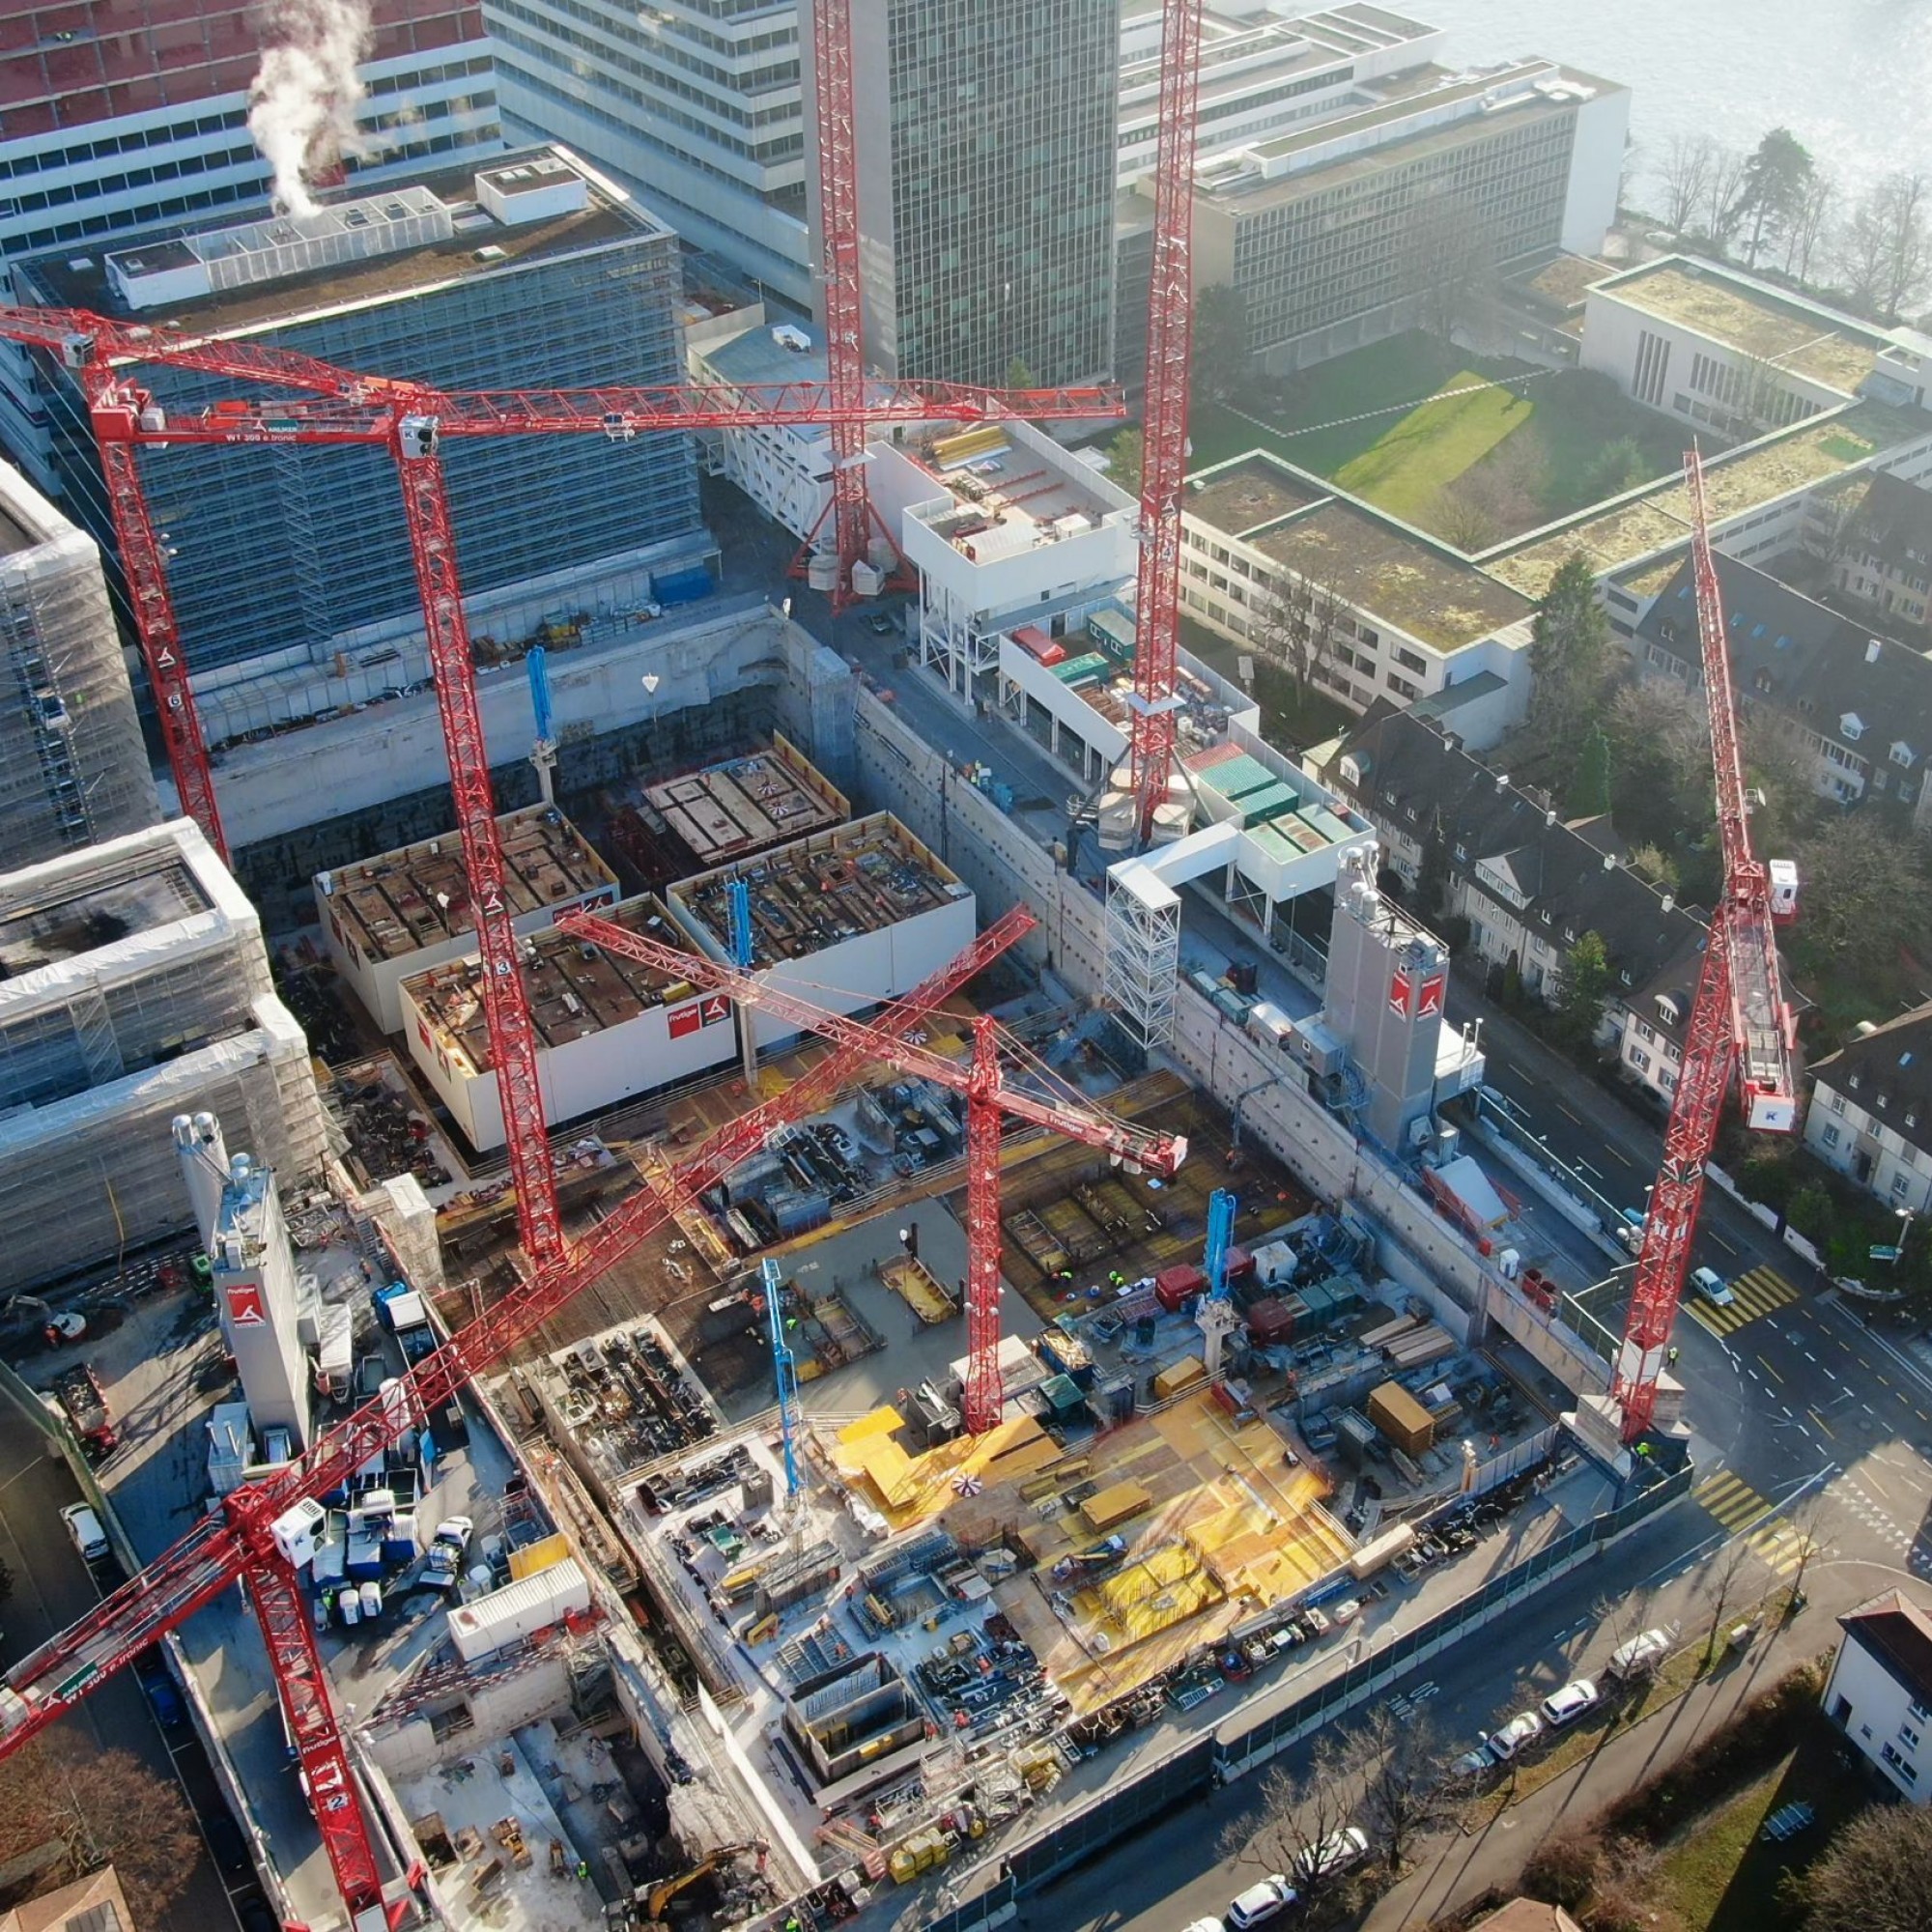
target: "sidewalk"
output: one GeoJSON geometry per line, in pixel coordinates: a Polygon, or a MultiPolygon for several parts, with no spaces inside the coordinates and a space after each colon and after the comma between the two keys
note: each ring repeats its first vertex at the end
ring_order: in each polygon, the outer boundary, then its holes
{"type": "Polygon", "coordinates": [[[1837,1610],[1813,1600],[1804,1613],[1731,1664],[1720,1659],[1716,1670],[1677,1700],[1627,1731],[1616,1731],[1579,1764],[1499,1814],[1478,1833],[1432,1840],[1413,1871],[1376,1905],[1363,1922],[1363,1932],[1399,1932],[1424,1925],[1492,1886],[1511,1890],[1524,1860],[1562,1823],[1586,1818],[1681,1754],[1693,1741],[1714,1729],[1743,1702],[1766,1690],[1795,1665],[1835,1645],[1837,1610]]]}

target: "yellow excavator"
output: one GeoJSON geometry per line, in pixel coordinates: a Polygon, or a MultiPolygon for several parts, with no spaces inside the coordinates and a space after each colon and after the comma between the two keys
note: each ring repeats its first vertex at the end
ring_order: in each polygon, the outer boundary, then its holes
{"type": "Polygon", "coordinates": [[[651,1924],[661,1921],[670,1900],[691,1886],[707,1877],[741,1856],[755,1856],[759,1871],[763,1870],[769,1848],[763,1841],[748,1841],[720,1846],[686,1871],[657,1883],[643,1894],[645,1922],[651,1924]]]}

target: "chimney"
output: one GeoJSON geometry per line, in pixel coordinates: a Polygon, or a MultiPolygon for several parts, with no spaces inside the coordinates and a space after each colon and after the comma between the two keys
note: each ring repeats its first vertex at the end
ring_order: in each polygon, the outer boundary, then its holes
{"type": "Polygon", "coordinates": [[[1675,905],[1674,895],[1666,892],[1661,895],[1661,911],[1667,914],[1673,910],[1675,905]]]}
{"type": "Polygon", "coordinates": [[[1602,857],[1603,868],[1606,871],[1616,869],[1617,860],[1612,852],[1605,852],[1602,857]]]}
{"type": "Polygon", "coordinates": [[[1557,824],[1558,814],[1555,809],[1552,807],[1546,810],[1545,816],[1546,827],[1553,827],[1557,824]]]}
{"type": "Polygon", "coordinates": [[[1864,661],[1868,664],[1877,662],[1880,658],[1883,641],[1875,637],[1867,639],[1864,661]]]}
{"type": "Polygon", "coordinates": [[[1510,782],[1509,776],[1505,773],[1496,773],[1495,778],[1495,787],[1498,795],[1506,794],[1509,788],[1510,782]]]}

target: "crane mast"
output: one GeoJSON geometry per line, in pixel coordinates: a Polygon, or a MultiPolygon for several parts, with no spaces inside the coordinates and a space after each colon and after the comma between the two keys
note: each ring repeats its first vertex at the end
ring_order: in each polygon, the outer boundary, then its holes
{"type": "Polygon", "coordinates": [[[1129,771],[1140,844],[1150,842],[1156,809],[1166,797],[1176,742],[1181,502],[1188,456],[1187,429],[1192,311],[1191,230],[1202,0],[1164,0],[1153,242],[1146,375],[1137,583],[1134,683],[1130,705],[1129,771]]]}
{"type": "MultiPolygon", "coordinates": [[[[1701,460],[1694,449],[1686,456],[1686,481],[1693,517],[1691,551],[1703,679],[1709,708],[1717,808],[1724,871],[1692,1002],[1664,1139],[1663,1158],[1650,1201],[1610,1395],[1621,1407],[1623,1440],[1634,1443],[1652,1424],[1667,1344],[1682,1297],[1709,1159],[1734,1072],[1740,1079],[1748,1125],[1763,1131],[1790,1131],[1796,1123],[1795,1026],[1783,994],[1776,942],[1772,869],[1753,855],[1721,599],[1710,541],[1701,460]]],[[[1795,872],[1777,861],[1786,895],[1795,901],[1795,872]]]]}

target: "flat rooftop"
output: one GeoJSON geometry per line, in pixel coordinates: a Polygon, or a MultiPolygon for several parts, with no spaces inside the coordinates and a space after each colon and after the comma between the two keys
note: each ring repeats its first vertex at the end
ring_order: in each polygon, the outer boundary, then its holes
{"type": "MultiPolygon", "coordinates": [[[[1807,420],[1779,435],[1706,464],[1706,499],[1714,525],[1737,518],[1761,505],[1820,483],[1893,444],[1928,433],[1925,415],[1869,400],[1807,420]]],[[[1547,534],[1535,534],[1518,549],[1485,557],[1486,574],[1531,599],[1541,598],[1561,562],[1579,551],[1598,575],[1639,561],[1657,550],[1688,540],[1690,518],[1682,480],[1665,480],[1627,502],[1547,534]]]]}
{"type": "Polygon", "coordinates": [[[749,884],[755,967],[804,957],[865,933],[880,930],[968,895],[968,888],[893,816],[879,813],[748,861],[670,887],[668,895],[726,952],[730,945],[729,887],[737,877],[749,884]]]}
{"type": "MultiPolygon", "coordinates": [[[[647,1009],[692,995],[690,983],[633,960],[615,956],[549,928],[521,941],[521,975],[540,1047],[552,1047],[627,1023],[647,1009]]],[[[482,999],[482,966],[476,958],[465,958],[429,969],[402,982],[409,998],[434,1030],[442,1048],[479,1076],[494,1065],[482,999]]],[[[604,918],[681,949],[684,941],[660,901],[644,895],[603,910],[604,918]]]]}
{"type": "Polygon", "coordinates": [[[1257,449],[1190,478],[1182,508],[1186,519],[1221,532],[1355,601],[1434,648],[1455,650],[1534,614],[1529,599],[1427,537],[1332,493],[1316,479],[1257,449]]]}
{"type": "Polygon", "coordinates": [[[141,855],[134,867],[98,881],[66,885],[26,905],[11,905],[0,899],[0,980],[11,979],[75,958],[210,910],[213,905],[184,861],[151,852],[141,855]]]}
{"type": "Polygon", "coordinates": [[[1003,425],[987,424],[962,431],[951,430],[911,440],[902,452],[927,471],[944,497],[913,506],[908,513],[975,562],[995,562],[1099,527],[1110,517],[1126,514],[1126,502],[1089,467],[1062,451],[1041,452],[1009,436],[1003,425]]]}
{"type": "Polygon", "coordinates": [[[1741,353],[1851,394],[1870,372],[1887,340],[1882,333],[1810,304],[1785,298],[1710,265],[1668,257],[1598,285],[1598,294],[1695,330],[1741,353]]]}
{"type": "Polygon", "coordinates": [[[769,751],[727,761],[642,789],[642,801],[704,868],[823,830],[846,818],[846,801],[781,737],[769,751]]]}
{"type": "MultiPolygon", "coordinates": [[[[440,285],[491,275],[582,248],[664,232],[639,205],[611,198],[594,173],[572,161],[588,182],[588,203],[582,210],[505,226],[476,205],[476,177],[558,152],[546,145],[499,156],[487,171],[470,167],[427,171],[390,188],[421,187],[448,206],[456,221],[451,238],[385,255],[318,268],[259,284],[141,309],[140,320],[159,327],[189,320],[198,329],[240,332],[294,322],[320,311],[387,300],[440,285]]],[[[20,263],[16,269],[50,303],[115,315],[131,313],[109,280],[105,252],[71,246],[20,263]]],[[[181,235],[212,235],[238,225],[233,215],[186,229],[159,229],[132,238],[114,253],[136,252],[153,263],[174,246],[185,259],[191,252],[179,246],[181,235]]],[[[324,207],[372,198],[366,186],[322,197],[324,207]]]]}
{"type": "MultiPolygon", "coordinates": [[[[453,832],[332,872],[331,912],[366,955],[379,961],[401,957],[473,932],[469,883],[459,838],[453,832]]],[[[539,805],[502,815],[497,820],[511,917],[576,900],[602,888],[616,895],[617,878],[569,821],[554,809],[539,805]]]]}
{"type": "Polygon", "coordinates": [[[1201,185],[1204,196],[1239,216],[1254,215],[1318,192],[1484,138],[1572,111],[1578,101],[1614,89],[1615,84],[1538,60],[1467,79],[1451,77],[1444,69],[1423,66],[1370,85],[1378,102],[1255,144],[1248,150],[1260,162],[1292,163],[1296,156],[1386,128],[1393,130],[1387,139],[1266,179],[1251,170],[1201,185]],[[1412,132],[1401,132],[1402,122],[1463,102],[1471,110],[1447,123],[1418,126],[1412,132]],[[1482,104],[1497,88],[1515,86],[1521,91],[1488,107],[1482,104]]]}

